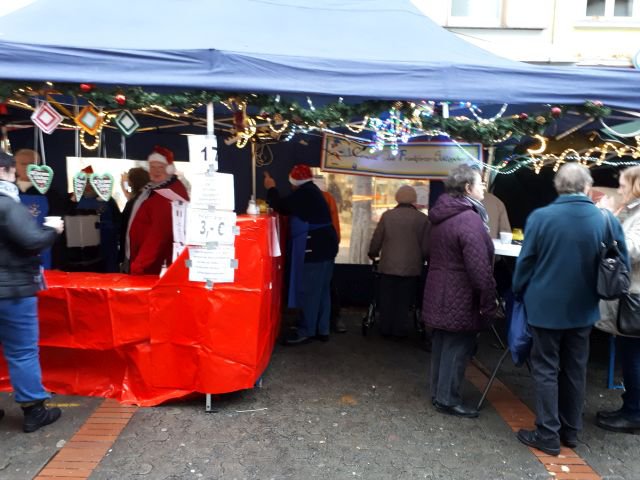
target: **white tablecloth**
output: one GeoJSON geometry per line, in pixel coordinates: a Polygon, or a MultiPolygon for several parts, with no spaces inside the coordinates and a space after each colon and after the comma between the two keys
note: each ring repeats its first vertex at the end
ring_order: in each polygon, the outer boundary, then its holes
{"type": "Polygon", "coordinates": [[[497,239],[493,239],[495,250],[495,255],[498,255],[514,257],[518,257],[522,248],[521,245],[511,244],[505,244],[501,243],[501,241],[497,239]]]}

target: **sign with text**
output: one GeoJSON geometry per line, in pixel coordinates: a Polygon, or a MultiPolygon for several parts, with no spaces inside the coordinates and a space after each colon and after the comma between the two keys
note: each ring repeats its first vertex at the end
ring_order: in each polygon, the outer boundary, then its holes
{"type": "Polygon", "coordinates": [[[193,171],[197,173],[203,173],[211,170],[216,171],[218,170],[217,150],[217,138],[213,135],[188,135],[189,155],[189,160],[194,170],[193,171]]]}
{"type": "Polygon", "coordinates": [[[210,249],[204,247],[192,246],[188,246],[190,263],[189,270],[189,281],[221,283],[230,283],[234,282],[235,270],[237,263],[234,259],[235,253],[235,247],[225,245],[210,249]]]}
{"type": "Polygon", "coordinates": [[[234,195],[234,178],[232,174],[214,173],[212,174],[199,174],[194,176],[191,180],[190,204],[192,208],[205,209],[212,207],[216,209],[233,211],[235,206],[234,195]]]}
{"type": "Polygon", "coordinates": [[[334,135],[326,134],[323,140],[321,167],[324,171],[349,174],[399,178],[409,178],[442,179],[447,177],[451,169],[461,164],[473,164],[474,160],[482,161],[482,144],[475,144],[444,142],[428,142],[404,144],[399,144],[398,153],[394,156],[388,147],[380,151],[370,152],[368,145],[334,135]]]}
{"type": "Polygon", "coordinates": [[[187,203],[183,202],[174,201],[171,203],[172,209],[172,219],[173,237],[173,241],[180,244],[184,244],[185,242],[186,219],[187,203]]]}
{"type": "Polygon", "coordinates": [[[235,232],[236,214],[233,212],[217,210],[212,211],[187,207],[186,238],[185,243],[192,245],[203,245],[214,242],[226,245],[233,245],[235,241],[235,232]]]}

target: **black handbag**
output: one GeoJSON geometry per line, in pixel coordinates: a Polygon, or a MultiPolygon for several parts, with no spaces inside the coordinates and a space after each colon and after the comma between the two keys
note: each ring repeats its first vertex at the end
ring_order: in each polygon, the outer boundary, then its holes
{"type": "Polygon", "coordinates": [[[630,276],[626,265],[620,253],[617,242],[613,237],[611,222],[611,215],[607,210],[602,210],[606,220],[606,227],[605,238],[601,245],[597,282],[597,291],[598,295],[601,299],[608,300],[618,299],[628,292],[630,284],[630,276]]]}
{"type": "Polygon", "coordinates": [[[617,329],[621,334],[625,335],[640,336],[640,294],[634,293],[628,293],[620,298],[617,319],[617,329]]]}

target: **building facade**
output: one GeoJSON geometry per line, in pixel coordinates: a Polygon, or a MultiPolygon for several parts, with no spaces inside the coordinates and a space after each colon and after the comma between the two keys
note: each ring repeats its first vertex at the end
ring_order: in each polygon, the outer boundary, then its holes
{"type": "Polygon", "coordinates": [[[506,58],[533,63],[572,64],[594,66],[637,67],[640,54],[640,0],[413,0],[414,4],[437,23],[460,36],[469,42],[506,58]]]}

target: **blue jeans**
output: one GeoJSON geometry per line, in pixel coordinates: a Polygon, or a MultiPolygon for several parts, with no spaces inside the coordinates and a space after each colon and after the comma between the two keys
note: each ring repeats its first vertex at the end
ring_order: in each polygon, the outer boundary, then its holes
{"type": "Polygon", "coordinates": [[[317,335],[329,335],[331,307],[330,288],[334,262],[333,260],[319,262],[312,262],[304,263],[302,278],[302,286],[298,291],[299,298],[297,303],[301,309],[297,330],[298,337],[311,337],[317,335]]]}
{"type": "Polygon", "coordinates": [[[0,299],[0,340],[8,366],[11,383],[15,394],[15,400],[20,403],[43,400],[51,397],[43,388],[38,345],[39,328],[37,313],[37,297],[29,297],[0,299]]]}
{"type": "Polygon", "coordinates": [[[619,349],[622,367],[625,392],[622,396],[623,400],[623,410],[630,421],[640,421],[640,338],[617,336],[616,343],[619,349]]]}

